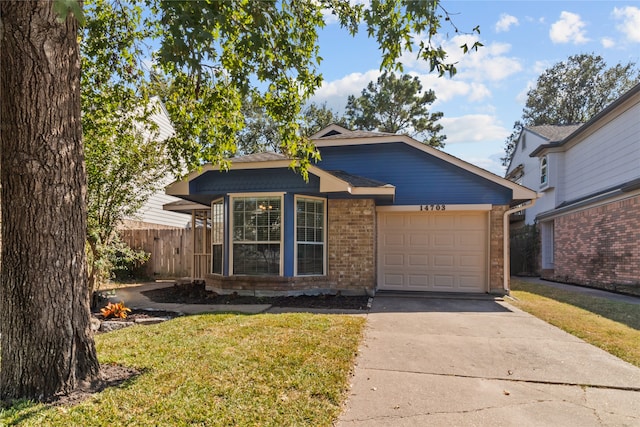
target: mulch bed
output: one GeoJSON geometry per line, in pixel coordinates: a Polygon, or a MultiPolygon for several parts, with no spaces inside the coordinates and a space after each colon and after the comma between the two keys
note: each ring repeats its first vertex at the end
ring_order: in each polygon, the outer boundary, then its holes
{"type": "Polygon", "coordinates": [[[297,296],[259,297],[234,294],[222,295],[204,289],[182,288],[179,284],[174,286],[150,290],[142,293],[153,301],[159,303],[204,304],[234,305],[239,304],[267,304],[277,307],[304,308],[345,309],[367,310],[369,296],[344,296],[339,294],[335,295],[297,296]]]}

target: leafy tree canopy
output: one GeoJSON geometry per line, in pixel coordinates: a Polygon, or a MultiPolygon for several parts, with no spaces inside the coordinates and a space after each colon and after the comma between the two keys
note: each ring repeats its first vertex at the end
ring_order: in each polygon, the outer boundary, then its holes
{"type": "MultiPolygon", "coordinates": [[[[237,148],[235,137],[245,124],[243,116],[243,100],[248,99],[276,123],[280,151],[299,160],[298,166],[303,173],[311,160],[318,158],[318,153],[302,135],[300,117],[304,104],[323,81],[319,72],[318,29],[326,25],[324,12],[330,11],[344,29],[353,35],[362,29],[379,43],[382,56],[381,67],[388,70],[402,70],[402,64],[397,60],[403,52],[418,48],[416,55],[429,63],[432,70],[441,74],[455,74],[455,65],[446,62],[446,52],[434,42],[443,21],[451,22],[448,14],[437,1],[408,1],[400,0],[372,1],[367,7],[344,0],[258,2],[254,1],[161,1],[147,0],[155,17],[157,36],[162,43],[155,58],[159,71],[171,80],[171,92],[166,104],[176,128],[176,135],[172,142],[172,158],[184,162],[190,170],[206,161],[226,166],[225,159],[233,156],[237,148]]],[[[461,47],[465,52],[481,45],[477,43],[470,47],[465,45],[461,47]]]]}
{"type": "Polygon", "coordinates": [[[640,81],[640,72],[632,61],[626,64],[619,63],[609,68],[601,56],[593,54],[578,54],[569,57],[566,61],[559,62],[546,70],[538,77],[535,87],[529,91],[521,120],[514,125],[514,131],[507,139],[505,145],[505,155],[502,159],[504,166],[508,165],[522,126],[578,124],[585,123],[640,81]]]}
{"type": "MultiPolygon", "coordinates": [[[[280,152],[282,143],[278,130],[278,124],[266,112],[264,108],[249,100],[243,104],[242,113],[245,119],[245,126],[237,134],[237,154],[249,154],[267,151],[280,152]]],[[[346,119],[328,107],[326,103],[322,104],[310,103],[302,111],[299,121],[299,134],[303,137],[308,137],[332,123],[347,126],[346,119]]]]}
{"type": "Polygon", "coordinates": [[[440,112],[429,113],[428,107],[436,100],[435,93],[431,90],[422,91],[422,86],[418,78],[406,74],[399,77],[391,72],[385,72],[374,82],[370,82],[359,97],[349,96],[346,108],[346,116],[351,127],[367,130],[394,133],[407,133],[414,137],[424,136],[423,143],[438,148],[444,147],[445,135],[439,135],[442,129],[442,125],[436,123],[444,114],[440,112]]]}

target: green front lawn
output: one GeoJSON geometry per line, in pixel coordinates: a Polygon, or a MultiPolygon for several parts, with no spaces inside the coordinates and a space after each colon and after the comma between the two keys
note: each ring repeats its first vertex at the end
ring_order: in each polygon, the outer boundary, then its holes
{"type": "Polygon", "coordinates": [[[210,314],[179,318],[156,325],[133,327],[95,337],[101,363],[123,365],[142,369],[142,374],[118,387],[110,388],[79,404],[69,407],[50,407],[24,402],[0,412],[0,425],[49,426],[172,426],[291,425],[330,426],[337,418],[346,395],[349,374],[362,336],[365,321],[364,317],[329,315],[299,314],[262,315],[210,314]]]}
{"type": "Polygon", "coordinates": [[[516,280],[512,280],[512,294],[517,300],[511,302],[516,306],[551,324],[556,326],[630,363],[640,367],[640,305],[614,301],[604,298],[596,297],[559,289],[542,284],[535,284],[516,280]]]}

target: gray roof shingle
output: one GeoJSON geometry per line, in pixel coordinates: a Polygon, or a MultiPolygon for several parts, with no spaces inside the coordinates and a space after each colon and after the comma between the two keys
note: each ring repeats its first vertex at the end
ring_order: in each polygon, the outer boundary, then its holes
{"type": "Polygon", "coordinates": [[[580,127],[583,125],[581,124],[572,124],[570,125],[549,125],[527,126],[525,128],[538,135],[546,139],[551,143],[562,141],[565,138],[571,134],[580,127]]]}

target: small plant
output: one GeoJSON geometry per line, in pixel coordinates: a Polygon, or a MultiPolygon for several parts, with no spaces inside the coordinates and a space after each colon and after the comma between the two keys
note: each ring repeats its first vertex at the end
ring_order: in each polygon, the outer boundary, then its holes
{"type": "Polygon", "coordinates": [[[124,301],[123,301],[119,303],[113,303],[109,302],[105,307],[100,310],[104,318],[112,318],[110,317],[125,319],[128,313],[132,311],[124,305],[124,301]]]}

